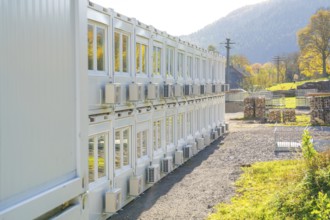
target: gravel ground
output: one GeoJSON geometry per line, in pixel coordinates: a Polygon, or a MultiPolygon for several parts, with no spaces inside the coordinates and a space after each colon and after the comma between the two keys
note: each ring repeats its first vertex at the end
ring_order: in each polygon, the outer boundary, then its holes
{"type": "MultiPolygon", "coordinates": [[[[251,121],[232,120],[230,119],[243,117],[243,113],[235,113],[226,115],[227,119],[230,123],[230,132],[220,143],[220,140],[213,143],[173,172],[165,177],[138,198],[126,206],[117,214],[109,219],[142,219],[146,220],[155,219],[171,219],[175,220],[198,219],[205,219],[213,210],[213,206],[221,202],[228,202],[235,192],[234,183],[241,173],[241,166],[245,166],[258,161],[264,161],[284,159],[300,156],[293,153],[286,153],[274,154],[274,142],[273,127],[251,121]]],[[[320,136],[329,137],[329,131],[314,131],[320,136]]]]}

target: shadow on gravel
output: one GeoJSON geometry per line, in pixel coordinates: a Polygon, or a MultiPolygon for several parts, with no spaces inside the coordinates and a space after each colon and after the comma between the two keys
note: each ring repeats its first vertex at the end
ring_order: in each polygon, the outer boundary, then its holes
{"type": "Polygon", "coordinates": [[[141,214],[145,211],[150,209],[156,202],[162,196],[167,194],[170,189],[176,184],[180,182],[187,174],[189,174],[204,161],[218,149],[220,148],[220,143],[225,137],[215,141],[209,146],[204,149],[185,163],[163,178],[158,182],[134,200],[128,204],[121,210],[116,214],[107,219],[110,220],[125,220],[138,219],[141,214]]]}

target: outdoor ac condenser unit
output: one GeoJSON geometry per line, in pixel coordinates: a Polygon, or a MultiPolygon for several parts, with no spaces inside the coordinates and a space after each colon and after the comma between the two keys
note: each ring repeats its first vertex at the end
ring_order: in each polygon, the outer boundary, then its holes
{"type": "Polygon", "coordinates": [[[163,97],[166,98],[171,98],[172,96],[172,85],[168,84],[164,84],[163,91],[163,97]]]}
{"type": "Polygon", "coordinates": [[[147,85],[147,99],[150,100],[154,100],[158,98],[159,98],[159,88],[158,84],[151,83],[147,85]]]}
{"type": "Polygon", "coordinates": [[[187,145],[183,147],[183,156],[185,159],[189,159],[192,155],[192,145],[187,145]]]}
{"type": "Polygon", "coordinates": [[[172,157],[167,157],[163,159],[162,162],[162,172],[165,173],[170,173],[173,169],[173,161],[172,157]]]}
{"type": "Polygon", "coordinates": [[[197,143],[196,142],[192,142],[194,143],[191,143],[192,147],[192,154],[195,155],[198,153],[197,143]]]}
{"type": "Polygon", "coordinates": [[[212,92],[212,84],[208,83],[206,85],[206,94],[211,94],[212,92]]]}
{"type": "Polygon", "coordinates": [[[198,138],[196,139],[197,143],[197,147],[200,151],[201,150],[203,149],[205,145],[204,144],[204,138],[198,138]]]}
{"type": "Polygon", "coordinates": [[[221,87],[221,92],[225,92],[225,84],[222,84],[221,87]]]}
{"type": "Polygon", "coordinates": [[[222,135],[221,130],[221,128],[219,127],[217,127],[216,130],[218,134],[218,138],[219,137],[222,135]]]}
{"type": "Polygon", "coordinates": [[[201,95],[205,95],[205,85],[203,84],[204,85],[200,85],[200,93],[201,95]]]}
{"type": "Polygon", "coordinates": [[[144,99],[144,86],[142,84],[134,83],[134,82],[129,85],[128,90],[129,95],[128,97],[129,101],[140,101],[144,99]]]}
{"type": "Polygon", "coordinates": [[[214,140],[216,139],[216,132],[212,131],[211,134],[211,139],[214,140]]]}
{"type": "Polygon", "coordinates": [[[121,85],[117,83],[107,83],[105,87],[105,103],[108,104],[119,104],[121,101],[121,85]]]}
{"type": "Polygon", "coordinates": [[[217,94],[221,93],[221,84],[216,84],[216,92],[217,94]]]}
{"type": "Polygon", "coordinates": [[[179,150],[180,151],[176,151],[175,154],[175,165],[182,165],[183,163],[183,151],[179,150]]]}
{"type": "Polygon", "coordinates": [[[191,89],[191,85],[187,84],[184,86],[184,95],[186,96],[190,96],[192,92],[191,89]]]}
{"type": "Polygon", "coordinates": [[[204,142],[205,146],[211,145],[210,144],[210,135],[208,134],[204,136],[204,142]]]}
{"type": "Polygon", "coordinates": [[[156,165],[152,165],[148,167],[147,172],[147,177],[148,183],[156,183],[160,178],[160,168],[158,164],[154,164],[156,165]]]}
{"type": "Polygon", "coordinates": [[[212,84],[212,93],[216,93],[216,84],[212,84]]]}
{"type": "Polygon", "coordinates": [[[121,189],[119,188],[117,188],[110,191],[106,192],[105,199],[105,211],[108,213],[114,213],[117,211],[121,208],[121,189]]]}
{"type": "Polygon", "coordinates": [[[196,84],[193,84],[193,88],[192,89],[193,95],[197,96],[200,95],[200,85],[196,84]]]}
{"type": "Polygon", "coordinates": [[[142,176],[131,176],[129,181],[130,187],[130,195],[132,196],[136,196],[140,195],[143,191],[143,181],[142,176]]]}
{"type": "Polygon", "coordinates": [[[174,87],[174,96],[177,97],[181,97],[183,92],[183,89],[181,84],[175,84],[174,87]]]}

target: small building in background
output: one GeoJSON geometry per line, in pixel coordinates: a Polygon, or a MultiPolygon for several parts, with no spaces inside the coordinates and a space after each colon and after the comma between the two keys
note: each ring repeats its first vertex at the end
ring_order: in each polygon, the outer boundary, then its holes
{"type": "Polygon", "coordinates": [[[230,86],[231,89],[234,89],[241,88],[242,83],[244,78],[250,76],[250,74],[240,67],[239,66],[235,66],[231,65],[229,68],[228,80],[227,82],[230,86]]]}

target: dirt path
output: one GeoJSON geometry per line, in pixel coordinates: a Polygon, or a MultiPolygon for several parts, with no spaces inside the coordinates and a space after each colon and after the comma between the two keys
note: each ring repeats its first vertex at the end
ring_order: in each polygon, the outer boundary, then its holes
{"type": "MultiPolygon", "coordinates": [[[[206,148],[183,165],[170,174],[165,177],[137,199],[129,204],[121,211],[110,219],[142,219],[146,220],[155,219],[171,219],[175,220],[198,219],[204,219],[213,211],[212,207],[220,202],[229,201],[233,195],[235,189],[233,184],[240,174],[242,165],[247,165],[259,161],[265,161],[282,159],[295,157],[297,155],[286,153],[274,155],[274,143],[273,128],[266,125],[258,124],[250,122],[235,120],[230,120],[230,132],[225,138],[222,144],[219,140],[206,148]]],[[[241,117],[241,114],[228,114],[228,119],[233,118],[241,117]]]]}

